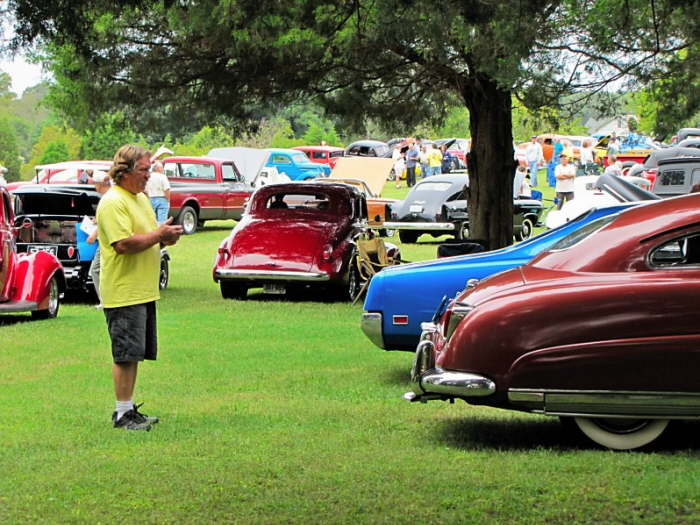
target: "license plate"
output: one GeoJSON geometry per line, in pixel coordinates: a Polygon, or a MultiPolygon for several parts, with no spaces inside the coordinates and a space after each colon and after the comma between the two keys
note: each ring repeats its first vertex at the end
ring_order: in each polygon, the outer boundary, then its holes
{"type": "Polygon", "coordinates": [[[410,212],[413,213],[419,213],[423,212],[423,207],[420,205],[411,205],[409,209],[410,212]]]}
{"type": "Polygon", "coordinates": [[[282,284],[263,284],[263,292],[269,294],[286,294],[286,287],[282,284]]]}
{"type": "Polygon", "coordinates": [[[57,247],[49,245],[28,245],[27,249],[27,253],[31,254],[36,253],[42,251],[55,255],[57,255],[57,247]]]}

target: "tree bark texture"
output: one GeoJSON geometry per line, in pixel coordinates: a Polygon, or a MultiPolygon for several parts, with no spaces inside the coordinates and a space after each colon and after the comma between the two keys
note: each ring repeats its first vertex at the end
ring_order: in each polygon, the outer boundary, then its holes
{"type": "Polygon", "coordinates": [[[490,78],[482,76],[476,76],[463,91],[462,95],[470,114],[471,148],[468,165],[469,174],[468,207],[471,239],[489,240],[488,249],[495,249],[513,244],[513,194],[512,189],[515,167],[513,155],[511,100],[511,91],[502,89],[490,78]]]}

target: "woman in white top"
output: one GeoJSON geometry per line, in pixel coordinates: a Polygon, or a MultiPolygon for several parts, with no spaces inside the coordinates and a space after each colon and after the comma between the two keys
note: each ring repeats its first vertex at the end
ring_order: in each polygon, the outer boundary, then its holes
{"type": "Polygon", "coordinates": [[[560,157],[560,163],[555,167],[555,171],[556,187],[555,185],[556,196],[558,200],[558,209],[561,209],[565,201],[573,200],[574,196],[574,180],[576,176],[576,169],[574,165],[569,163],[569,157],[563,153],[560,157]]]}

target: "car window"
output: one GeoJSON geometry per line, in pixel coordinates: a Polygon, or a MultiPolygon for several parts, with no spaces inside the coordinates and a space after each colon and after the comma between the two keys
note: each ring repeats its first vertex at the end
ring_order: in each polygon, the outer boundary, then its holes
{"type": "Polygon", "coordinates": [[[330,157],[343,157],[344,155],[344,151],[340,150],[339,151],[335,151],[330,153],[330,157]]]}
{"type": "Polygon", "coordinates": [[[416,191],[427,192],[444,192],[448,190],[453,184],[449,182],[422,182],[416,186],[416,191]]]}
{"type": "Polygon", "coordinates": [[[176,163],[165,163],[164,166],[164,171],[165,175],[169,178],[177,177],[178,176],[177,165],[176,163]]]}
{"type": "Polygon", "coordinates": [[[354,146],[350,148],[349,147],[347,154],[350,155],[360,155],[360,147],[358,146],[354,146]]]}
{"type": "Polygon", "coordinates": [[[466,198],[464,191],[460,191],[460,192],[455,193],[449,197],[448,196],[447,202],[451,202],[457,200],[465,200],[466,198]]]}
{"type": "Polygon", "coordinates": [[[311,158],[314,159],[320,159],[322,160],[327,158],[326,155],[327,155],[326,152],[314,151],[312,151],[311,154],[311,158]]]}
{"type": "Polygon", "coordinates": [[[266,199],[265,208],[270,209],[314,210],[319,211],[325,211],[330,209],[330,201],[326,195],[294,194],[276,194],[266,199]]]}
{"type": "Polygon", "coordinates": [[[231,164],[222,164],[222,176],[224,181],[240,181],[240,176],[237,171],[235,167],[231,164]]]}
{"type": "Polygon", "coordinates": [[[308,163],[309,161],[308,157],[304,153],[300,152],[296,154],[293,154],[291,158],[294,163],[297,164],[304,163],[308,163]]]}
{"type": "Polygon", "coordinates": [[[271,158],[271,162],[275,164],[290,164],[291,160],[285,155],[273,154],[271,158]]]}
{"type": "Polygon", "coordinates": [[[614,214],[608,216],[602,217],[583,226],[577,230],[566,236],[552,246],[549,250],[554,251],[567,249],[593,234],[614,220],[619,214],[614,214]]]}
{"type": "Polygon", "coordinates": [[[374,154],[379,157],[383,156],[387,154],[389,150],[385,145],[377,145],[379,146],[375,146],[373,155],[374,154]]]}
{"type": "Polygon", "coordinates": [[[0,209],[0,223],[9,221],[10,215],[11,217],[10,210],[10,202],[8,194],[3,194],[3,205],[0,209]]]}
{"type": "Polygon", "coordinates": [[[655,268],[692,266],[696,267],[700,266],[700,233],[696,232],[665,242],[650,252],[649,261],[650,266],[655,268]]]}

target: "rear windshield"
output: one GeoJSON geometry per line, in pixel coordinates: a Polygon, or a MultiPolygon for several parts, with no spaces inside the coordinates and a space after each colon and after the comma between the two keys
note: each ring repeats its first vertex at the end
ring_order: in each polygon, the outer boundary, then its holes
{"type": "Polygon", "coordinates": [[[451,188],[452,183],[448,182],[424,182],[419,184],[416,188],[415,192],[444,192],[451,188]]]}
{"type": "Polygon", "coordinates": [[[587,224],[563,238],[552,246],[549,250],[553,251],[567,249],[593,234],[614,220],[619,214],[613,214],[608,216],[602,217],[587,224]]]}

